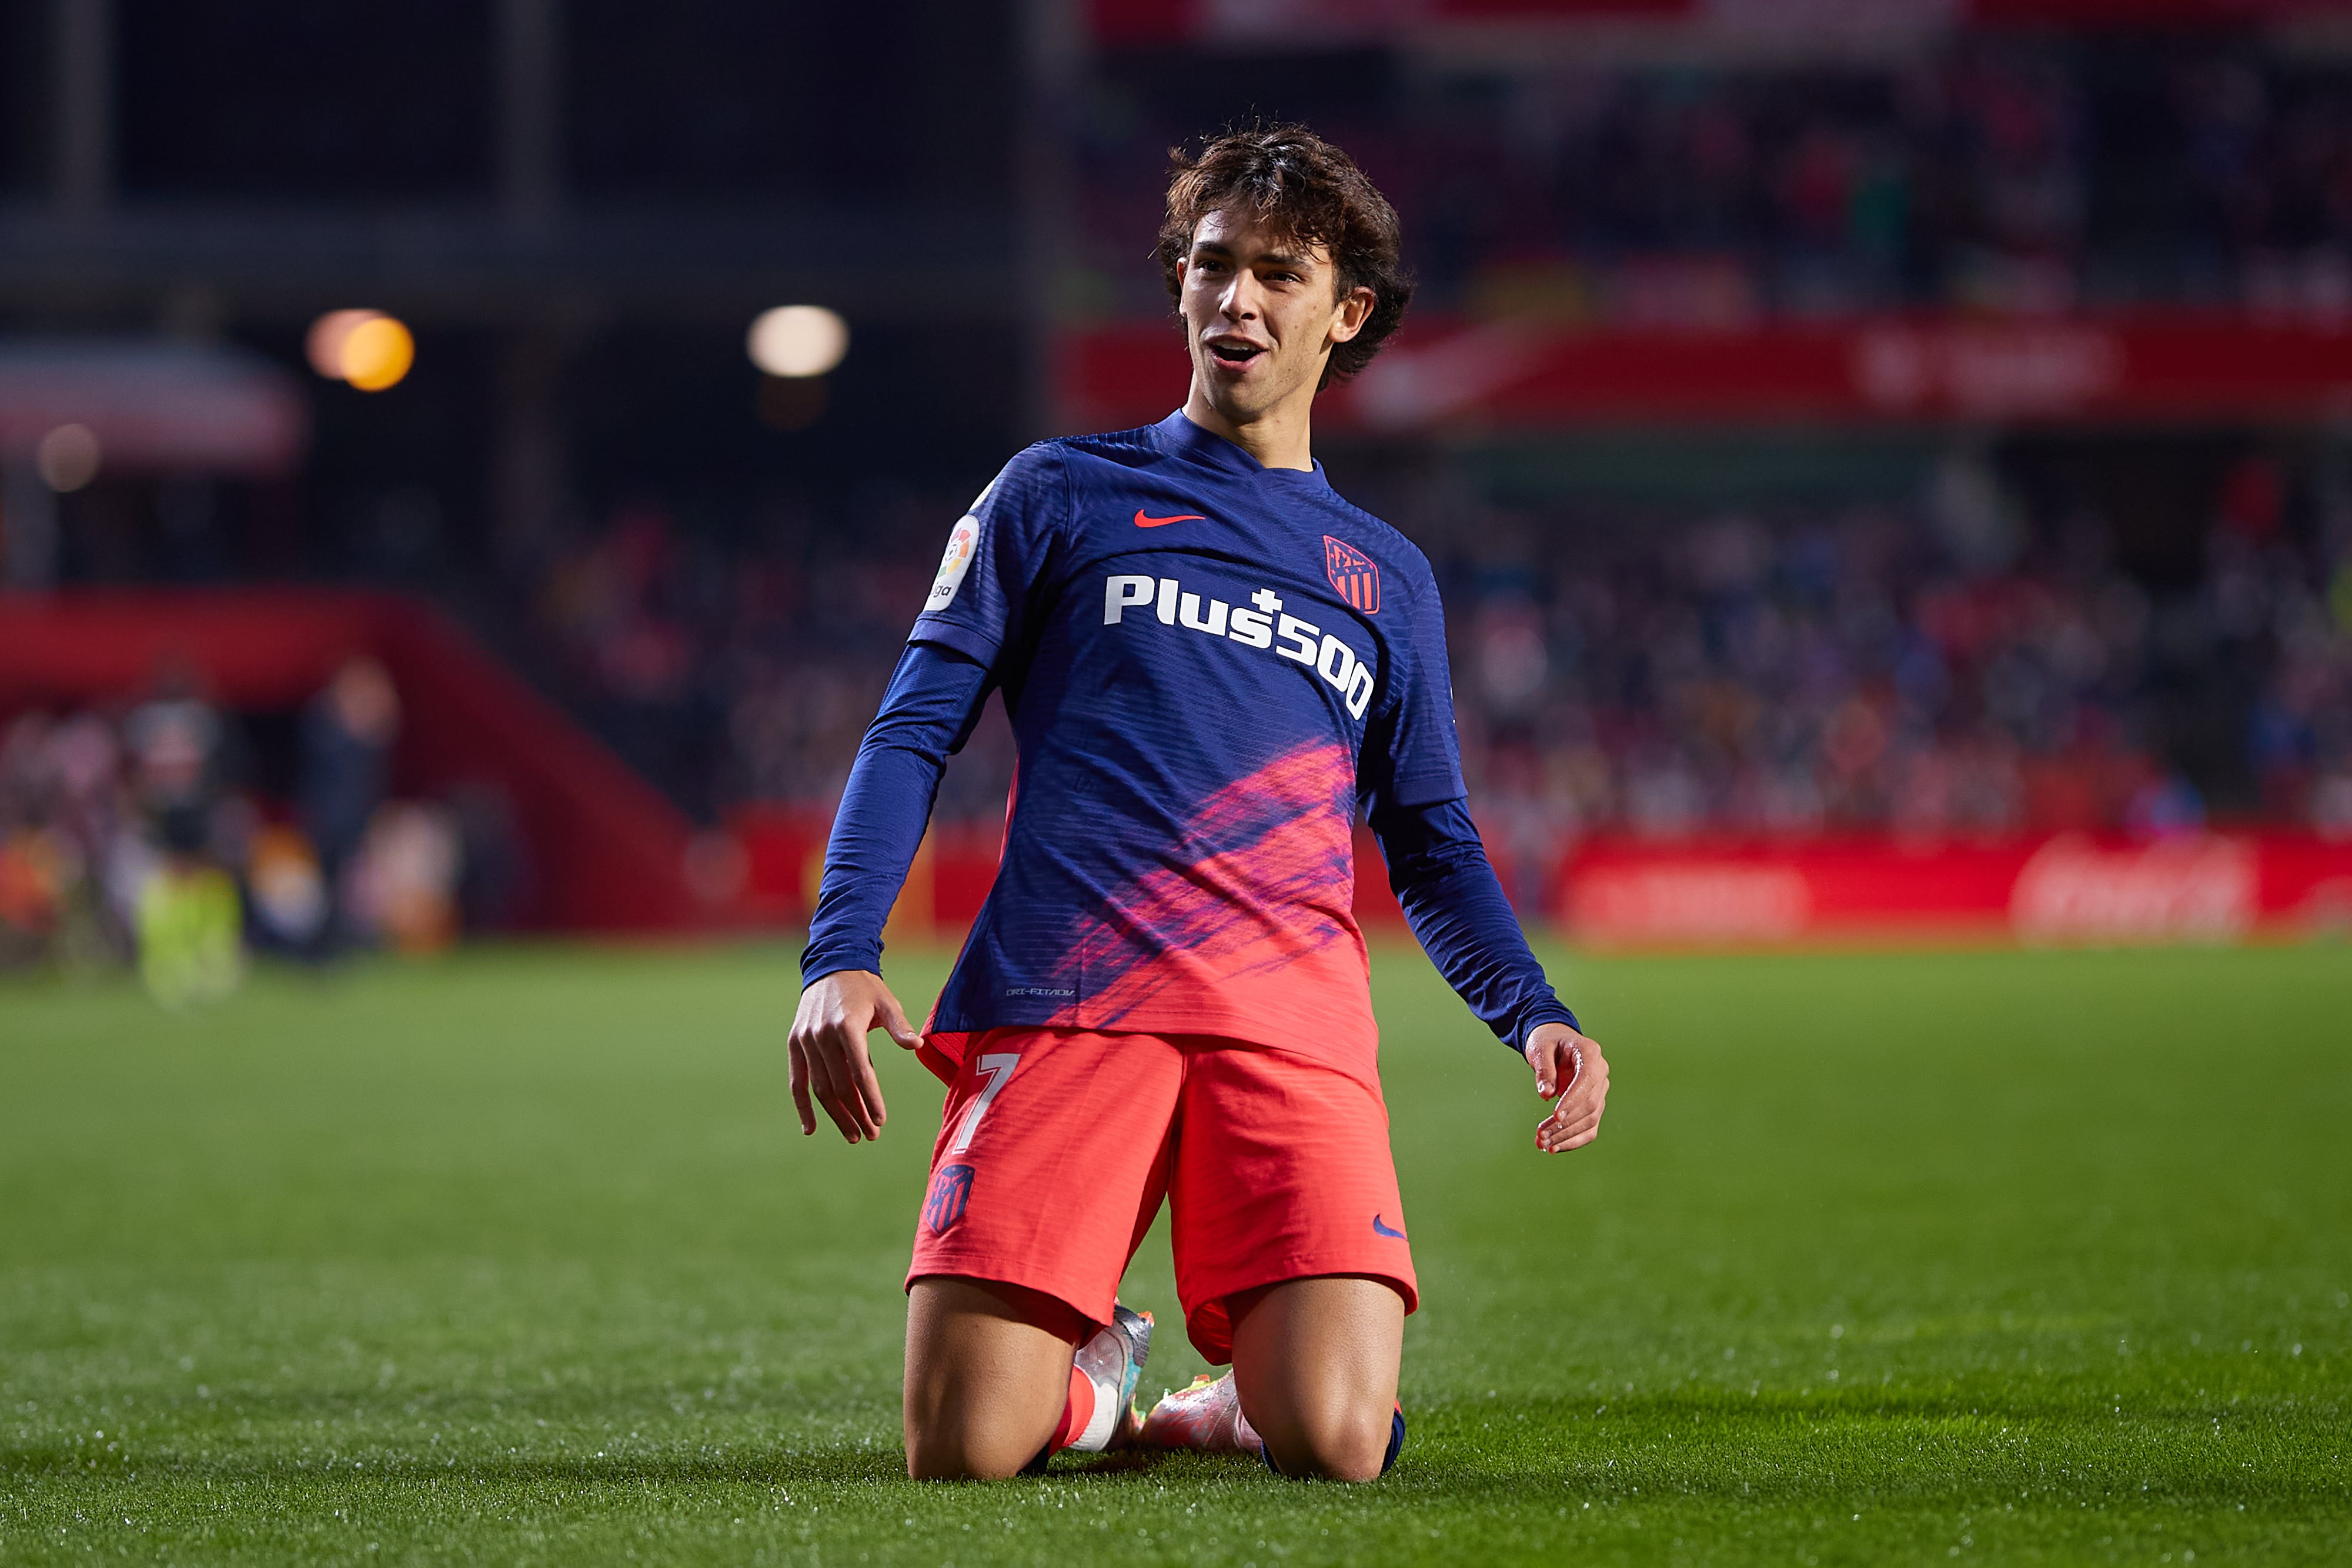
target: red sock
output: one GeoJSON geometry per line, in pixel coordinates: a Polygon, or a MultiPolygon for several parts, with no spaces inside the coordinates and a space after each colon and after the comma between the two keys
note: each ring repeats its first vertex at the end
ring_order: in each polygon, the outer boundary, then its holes
{"type": "Polygon", "coordinates": [[[1062,1417],[1046,1446],[1046,1454],[1058,1452],[1087,1430],[1094,1416],[1097,1396],[1095,1385],[1083,1372],[1074,1366],[1070,1374],[1067,1399],[1062,1417]]]}

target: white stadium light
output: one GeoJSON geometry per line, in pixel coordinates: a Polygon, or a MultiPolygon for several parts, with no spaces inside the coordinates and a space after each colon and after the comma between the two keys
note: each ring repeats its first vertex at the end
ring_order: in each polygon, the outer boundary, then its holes
{"type": "Polygon", "coordinates": [[[849,332],[846,322],[838,313],[820,306],[793,305],[767,309],[753,320],[746,343],[751,359],[764,373],[783,378],[806,378],[824,375],[840,364],[848,346],[849,332]]]}

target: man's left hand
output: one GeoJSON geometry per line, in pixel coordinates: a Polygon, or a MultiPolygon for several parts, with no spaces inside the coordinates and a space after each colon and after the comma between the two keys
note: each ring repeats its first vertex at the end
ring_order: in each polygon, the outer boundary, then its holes
{"type": "Polygon", "coordinates": [[[1597,1135],[1608,1091],[1609,1069],[1599,1044],[1564,1024],[1556,1022],[1542,1024],[1532,1031],[1523,1051],[1535,1073],[1537,1092],[1548,1101],[1558,1097],[1550,1114],[1537,1127],[1536,1145],[1543,1153],[1566,1152],[1590,1144],[1597,1135]]]}

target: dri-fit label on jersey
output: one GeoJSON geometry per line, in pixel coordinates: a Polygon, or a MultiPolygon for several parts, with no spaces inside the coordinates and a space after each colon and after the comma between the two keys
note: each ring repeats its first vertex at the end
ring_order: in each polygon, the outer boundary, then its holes
{"type": "Polygon", "coordinates": [[[1353,821],[1365,797],[1384,790],[1404,805],[1453,799],[1462,793],[1437,597],[1424,559],[1406,539],[1334,494],[1320,472],[1271,470],[1178,414],[1145,430],[1045,443],[1015,457],[957,527],[913,640],[938,643],[985,663],[1003,692],[1021,751],[999,875],[931,1020],[941,1035],[1019,1025],[1218,1035],[1298,1051],[1369,1072],[1375,1051],[1362,937],[1353,918],[1353,821]]]}

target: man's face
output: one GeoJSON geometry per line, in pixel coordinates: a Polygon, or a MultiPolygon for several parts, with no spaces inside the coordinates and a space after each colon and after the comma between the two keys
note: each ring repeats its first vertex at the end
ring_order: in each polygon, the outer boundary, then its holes
{"type": "Polygon", "coordinates": [[[1244,208],[1230,207],[1212,212],[1197,224],[1189,254],[1180,264],[1180,304],[1196,381],[1218,413],[1237,423],[1250,423],[1295,395],[1312,396],[1332,348],[1359,333],[1374,302],[1371,289],[1360,287],[1338,298],[1329,253],[1269,230],[1244,208]]]}

